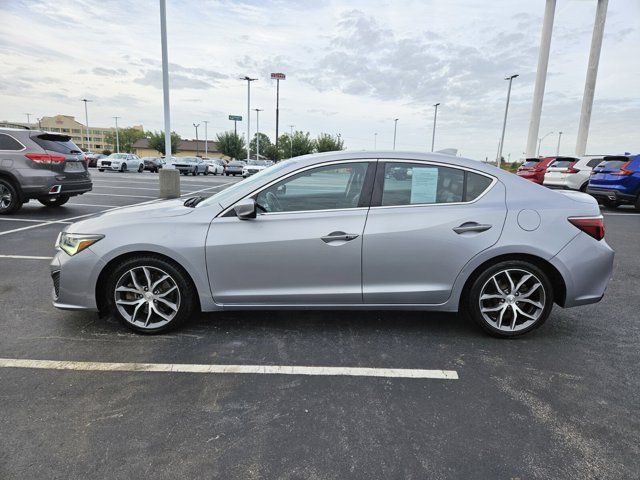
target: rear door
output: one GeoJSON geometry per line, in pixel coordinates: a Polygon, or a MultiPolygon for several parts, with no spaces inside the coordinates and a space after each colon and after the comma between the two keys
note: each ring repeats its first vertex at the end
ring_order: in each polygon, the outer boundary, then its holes
{"type": "Polygon", "coordinates": [[[78,146],[72,141],[70,136],[50,133],[36,133],[29,138],[45,150],[51,157],[51,163],[45,163],[42,165],[62,174],[69,180],[86,180],[89,176],[87,166],[84,159],[84,155],[78,146]]]}
{"type": "Polygon", "coordinates": [[[465,264],[474,256],[496,243],[500,236],[506,216],[505,187],[494,178],[483,173],[450,166],[422,162],[388,161],[380,160],[373,196],[364,234],[363,247],[363,301],[367,304],[441,304],[449,298],[455,280],[465,264]]]}

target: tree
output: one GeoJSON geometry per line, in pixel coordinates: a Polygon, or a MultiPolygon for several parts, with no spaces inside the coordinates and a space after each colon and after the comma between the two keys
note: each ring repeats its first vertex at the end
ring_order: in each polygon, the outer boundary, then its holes
{"type": "MultiPolygon", "coordinates": [[[[267,156],[266,153],[269,149],[272,144],[270,138],[265,134],[261,132],[260,134],[260,156],[267,156]]],[[[255,156],[257,152],[256,153],[257,144],[256,140],[258,134],[255,134],[253,139],[251,140],[250,145],[251,157],[255,156]]]]}
{"type": "Polygon", "coordinates": [[[315,141],[310,136],[308,132],[305,133],[301,131],[295,131],[292,138],[290,134],[283,134],[279,139],[278,146],[279,146],[281,158],[289,158],[312,153],[315,149],[315,141]]]}
{"type": "MultiPolygon", "coordinates": [[[[165,135],[164,131],[160,132],[147,132],[148,144],[149,148],[155,149],[163,155],[166,155],[165,148],[165,135]]],[[[172,154],[177,154],[181,139],[180,135],[172,131],[171,134],[171,146],[172,154]]]]}
{"type": "MultiPolygon", "coordinates": [[[[133,153],[133,144],[138,140],[145,138],[146,134],[142,130],[130,127],[131,128],[123,128],[118,130],[118,137],[120,152],[133,153]]],[[[105,143],[112,146],[114,151],[118,143],[116,140],[116,132],[112,131],[105,135],[105,143]]]]}
{"type": "Polygon", "coordinates": [[[112,150],[106,149],[102,151],[102,154],[108,156],[112,154],[114,152],[110,151],[112,150]]]}
{"type": "Polygon", "coordinates": [[[343,150],[344,148],[344,142],[340,136],[333,137],[329,134],[325,133],[320,133],[315,141],[316,147],[316,152],[323,152],[343,150]]]}
{"type": "Polygon", "coordinates": [[[238,134],[228,131],[228,132],[217,133],[216,140],[218,150],[226,156],[236,159],[246,158],[247,155],[243,140],[238,134]]]}

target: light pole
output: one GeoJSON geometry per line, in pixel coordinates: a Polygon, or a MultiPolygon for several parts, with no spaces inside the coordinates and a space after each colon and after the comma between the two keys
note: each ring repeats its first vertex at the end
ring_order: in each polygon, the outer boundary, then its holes
{"type": "Polygon", "coordinates": [[[31,113],[25,113],[25,114],[27,117],[27,126],[30,126],[30,117],[31,113]]]}
{"type": "Polygon", "coordinates": [[[252,81],[256,81],[258,78],[250,78],[249,76],[245,76],[240,79],[247,81],[247,136],[246,140],[247,152],[247,160],[250,159],[250,110],[251,112],[250,103],[250,86],[252,81]]]}
{"type": "Polygon", "coordinates": [[[394,121],[394,129],[393,146],[393,150],[397,149],[396,148],[396,142],[397,126],[398,118],[395,118],[394,121]]]}
{"type": "Polygon", "coordinates": [[[377,137],[378,133],[376,133],[378,132],[374,133],[374,150],[377,150],[377,137]]]}
{"type": "Polygon", "coordinates": [[[83,99],[80,101],[83,101],[85,105],[85,120],[86,140],[87,152],[91,152],[91,150],[89,142],[89,135],[90,133],[89,128],[88,115],[88,111],[87,104],[93,100],[83,99]]]}
{"type": "Polygon", "coordinates": [[[166,0],[160,0],[161,34],[162,65],[163,85],[163,98],[164,120],[165,146],[165,157],[170,163],[172,156],[171,134],[170,119],[170,107],[168,63],[167,31],[166,16],[166,0]]]}
{"type": "Polygon", "coordinates": [[[253,110],[256,111],[256,131],[257,129],[256,136],[256,160],[259,160],[259,144],[260,140],[259,133],[260,133],[259,126],[259,112],[264,110],[262,109],[257,108],[253,110]]]}
{"type": "Polygon", "coordinates": [[[203,121],[205,128],[205,158],[208,158],[208,125],[209,121],[203,121]]]}
{"type": "Polygon", "coordinates": [[[433,128],[432,137],[431,148],[431,152],[435,151],[434,150],[435,135],[438,107],[441,103],[437,103],[433,105],[435,108],[434,117],[433,128]]]}
{"type": "Polygon", "coordinates": [[[276,129],[275,146],[277,151],[278,146],[279,124],[279,80],[286,80],[286,75],[282,73],[271,73],[271,78],[276,80],[277,86],[276,109],[276,129]]]}
{"type": "Polygon", "coordinates": [[[542,137],[538,139],[538,144],[537,157],[541,156],[540,155],[540,151],[541,145],[542,140],[548,136],[554,133],[555,132],[549,132],[542,137]]]}
{"type": "Polygon", "coordinates": [[[198,132],[198,128],[200,124],[197,124],[193,123],[194,128],[195,126],[196,140],[196,157],[198,156],[199,152],[199,147],[198,132]]]}
{"type": "Polygon", "coordinates": [[[563,132],[561,131],[559,131],[557,147],[556,152],[556,156],[559,156],[560,146],[561,139],[563,132]]]}
{"type": "Polygon", "coordinates": [[[518,77],[520,74],[514,74],[503,78],[509,81],[507,97],[504,118],[502,131],[501,138],[499,144],[498,152],[496,162],[499,169],[500,167],[505,133],[508,110],[510,98],[511,88],[513,79],[518,77]]]}
{"type": "Polygon", "coordinates": [[[290,129],[290,153],[290,158],[294,157],[293,156],[293,131],[294,125],[289,125],[290,129]]]}
{"type": "Polygon", "coordinates": [[[115,119],[116,139],[116,153],[120,153],[119,150],[119,136],[118,123],[118,119],[121,117],[116,116],[112,117],[115,119]]]}

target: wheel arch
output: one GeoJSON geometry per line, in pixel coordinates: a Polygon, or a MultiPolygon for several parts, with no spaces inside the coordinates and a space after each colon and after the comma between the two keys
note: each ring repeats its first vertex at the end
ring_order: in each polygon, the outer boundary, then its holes
{"type": "Polygon", "coordinates": [[[23,199],[24,194],[21,187],[20,183],[17,178],[14,174],[8,171],[4,171],[0,170],[0,178],[6,180],[8,180],[13,186],[16,190],[20,198],[23,199]]]}

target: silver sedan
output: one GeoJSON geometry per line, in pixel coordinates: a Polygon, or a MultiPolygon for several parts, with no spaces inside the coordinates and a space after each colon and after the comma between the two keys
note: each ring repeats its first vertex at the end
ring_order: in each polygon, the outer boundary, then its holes
{"type": "Polygon", "coordinates": [[[279,163],[211,197],[164,201],[110,212],[69,225],[58,237],[58,252],[51,265],[56,308],[109,312],[138,333],[159,333],[184,323],[196,311],[272,309],[342,309],[464,311],[490,334],[507,337],[523,334],[540,326],[548,318],[554,303],[564,308],[599,302],[612,274],[614,251],[605,243],[603,220],[595,200],[583,193],[552,191],[486,164],[449,155],[389,152],[341,152],[300,157],[279,163]]]}

